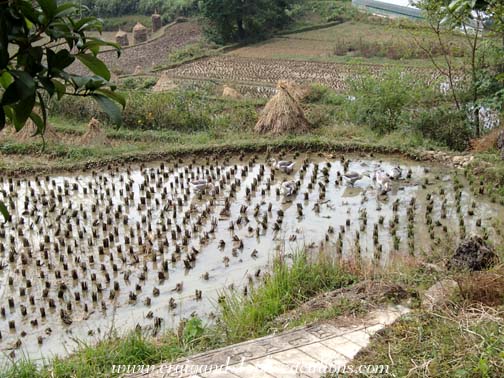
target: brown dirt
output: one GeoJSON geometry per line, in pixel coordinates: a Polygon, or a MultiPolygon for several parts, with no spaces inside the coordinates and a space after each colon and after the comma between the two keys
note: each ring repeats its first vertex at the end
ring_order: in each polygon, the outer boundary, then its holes
{"type": "Polygon", "coordinates": [[[497,142],[499,135],[504,129],[498,128],[493,130],[488,134],[478,139],[471,140],[471,150],[475,152],[483,152],[491,150],[497,147],[497,142]]]}
{"type": "Polygon", "coordinates": [[[398,285],[374,280],[370,281],[363,281],[352,286],[339,289],[333,291],[320,294],[287,313],[280,316],[275,320],[279,323],[284,324],[299,319],[304,315],[308,314],[314,311],[328,309],[343,303],[351,309],[360,306],[367,308],[371,308],[387,302],[399,303],[406,299],[411,295],[402,287],[398,285]],[[353,303],[356,306],[348,306],[353,303]]]}
{"type": "Polygon", "coordinates": [[[493,306],[502,305],[504,302],[504,266],[491,271],[476,272],[459,276],[456,280],[459,286],[462,297],[472,303],[480,303],[489,306],[493,306]]]}

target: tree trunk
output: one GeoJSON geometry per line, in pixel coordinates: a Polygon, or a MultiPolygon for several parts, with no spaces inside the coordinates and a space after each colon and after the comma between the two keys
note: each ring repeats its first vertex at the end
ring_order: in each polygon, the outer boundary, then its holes
{"type": "Polygon", "coordinates": [[[245,30],[243,24],[243,19],[241,16],[237,16],[237,21],[236,19],[238,30],[238,36],[240,40],[244,40],[245,38],[245,30]]]}

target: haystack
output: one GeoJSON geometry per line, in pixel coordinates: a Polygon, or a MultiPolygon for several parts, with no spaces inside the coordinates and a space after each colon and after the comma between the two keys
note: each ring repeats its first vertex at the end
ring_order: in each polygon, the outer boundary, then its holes
{"type": "Polygon", "coordinates": [[[238,91],[231,87],[226,85],[224,85],[223,89],[222,96],[226,98],[237,99],[241,99],[242,97],[242,96],[238,91]]]}
{"type": "MultiPolygon", "coordinates": [[[[29,119],[21,130],[15,134],[13,134],[14,137],[22,141],[34,141],[42,139],[39,135],[35,136],[33,135],[37,132],[37,127],[33,121],[29,119]]],[[[43,137],[46,142],[58,142],[62,140],[54,128],[51,124],[47,122],[45,130],[43,137]]]]}
{"type": "Polygon", "coordinates": [[[161,29],[162,25],[162,20],[160,15],[156,12],[151,16],[152,24],[152,32],[154,33],[160,29],[161,29]]]}
{"type": "Polygon", "coordinates": [[[153,92],[158,92],[169,91],[177,88],[177,85],[168,77],[166,73],[163,73],[160,77],[157,82],[152,89],[153,92]]]}
{"type": "Polygon", "coordinates": [[[147,28],[143,25],[141,23],[137,22],[137,23],[133,28],[133,35],[134,43],[136,44],[141,43],[147,41],[148,36],[148,32],[147,28]]]}
{"type": "Polygon", "coordinates": [[[120,30],[116,33],[115,38],[116,43],[120,45],[121,46],[127,46],[129,45],[128,34],[125,32],[121,30],[120,30]]]}
{"type": "Polygon", "coordinates": [[[80,138],[79,142],[81,145],[106,146],[111,144],[106,135],[102,129],[99,121],[93,117],[88,124],[88,128],[85,134],[80,138]]]}
{"type": "Polygon", "coordinates": [[[286,133],[299,133],[308,131],[310,125],[304,114],[302,109],[299,104],[288,91],[284,82],[280,81],[277,85],[277,94],[271,98],[263,110],[256,125],[254,130],[259,133],[283,134],[286,133]]]}
{"type": "Polygon", "coordinates": [[[472,151],[477,152],[484,152],[493,149],[497,147],[497,143],[500,133],[504,131],[504,129],[496,128],[486,135],[478,139],[473,139],[470,143],[472,151]]]}
{"type": "Polygon", "coordinates": [[[286,88],[289,93],[296,101],[301,102],[305,99],[307,98],[310,93],[310,88],[307,86],[303,86],[299,84],[292,80],[283,80],[278,83],[282,83],[282,85],[286,88]]]}

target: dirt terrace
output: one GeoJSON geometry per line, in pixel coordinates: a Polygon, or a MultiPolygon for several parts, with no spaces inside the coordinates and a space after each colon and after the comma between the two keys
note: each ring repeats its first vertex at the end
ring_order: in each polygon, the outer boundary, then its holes
{"type": "MultiPolygon", "coordinates": [[[[197,42],[201,39],[202,33],[200,26],[195,22],[182,22],[174,25],[166,29],[164,35],[145,44],[130,47],[123,50],[119,59],[114,51],[108,51],[100,54],[100,58],[106,63],[114,74],[121,75],[134,73],[136,67],[140,66],[144,72],[148,72],[155,66],[165,63],[169,53],[186,45],[197,42]]],[[[74,72],[80,74],[88,74],[87,69],[79,63],[75,65],[74,72]]]]}
{"type": "MultiPolygon", "coordinates": [[[[225,55],[196,61],[167,71],[168,76],[175,78],[217,80],[273,85],[280,79],[291,79],[301,83],[318,83],[326,85],[336,90],[344,90],[346,79],[351,75],[355,75],[364,72],[369,72],[378,75],[387,67],[380,65],[359,65],[277,59],[265,59],[225,55]]],[[[422,76],[428,81],[434,80],[435,76],[431,70],[414,67],[405,67],[404,70],[422,76]]]]}

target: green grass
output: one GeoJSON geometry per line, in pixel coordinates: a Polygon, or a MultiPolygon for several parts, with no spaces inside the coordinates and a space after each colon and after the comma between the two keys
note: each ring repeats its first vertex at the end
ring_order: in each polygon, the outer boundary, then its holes
{"type": "MultiPolygon", "coordinates": [[[[431,313],[420,311],[415,312],[401,319],[390,327],[385,329],[383,333],[373,338],[371,344],[354,359],[353,365],[368,364],[390,364],[390,373],[397,377],[436,377],[443,378],[472,377],[491,378],[504,376],[504,334],[502,330],[504,326],[503,311],[473,308],[473,317],[461,308],[449,312],[431,313]]],[[[471,307],[464,310],[470,312],[471,307]]]]}
{"type": "Polygon", "coordinates": [[[343,271],[340,266],[324,256],[312,263],[308,263],[308,257],[304,254],[294,255],[293,262],[290,266],[279,260],[274,264],[272,275],[267,277],[263,284],[256,289],[252,289],[248,296],[244,297],[234,294],[228,295],[226,300],[221,303],[220,308],[222,313],[221,318],[223,325],[221,329],[225,334],[227,339],[232,342],[237,342],[266,335],[272,332],[275,318],[280,315],[298,306],[312,297],[322,292],[334,290],[355,283],[358,278],[343,271]]]}

